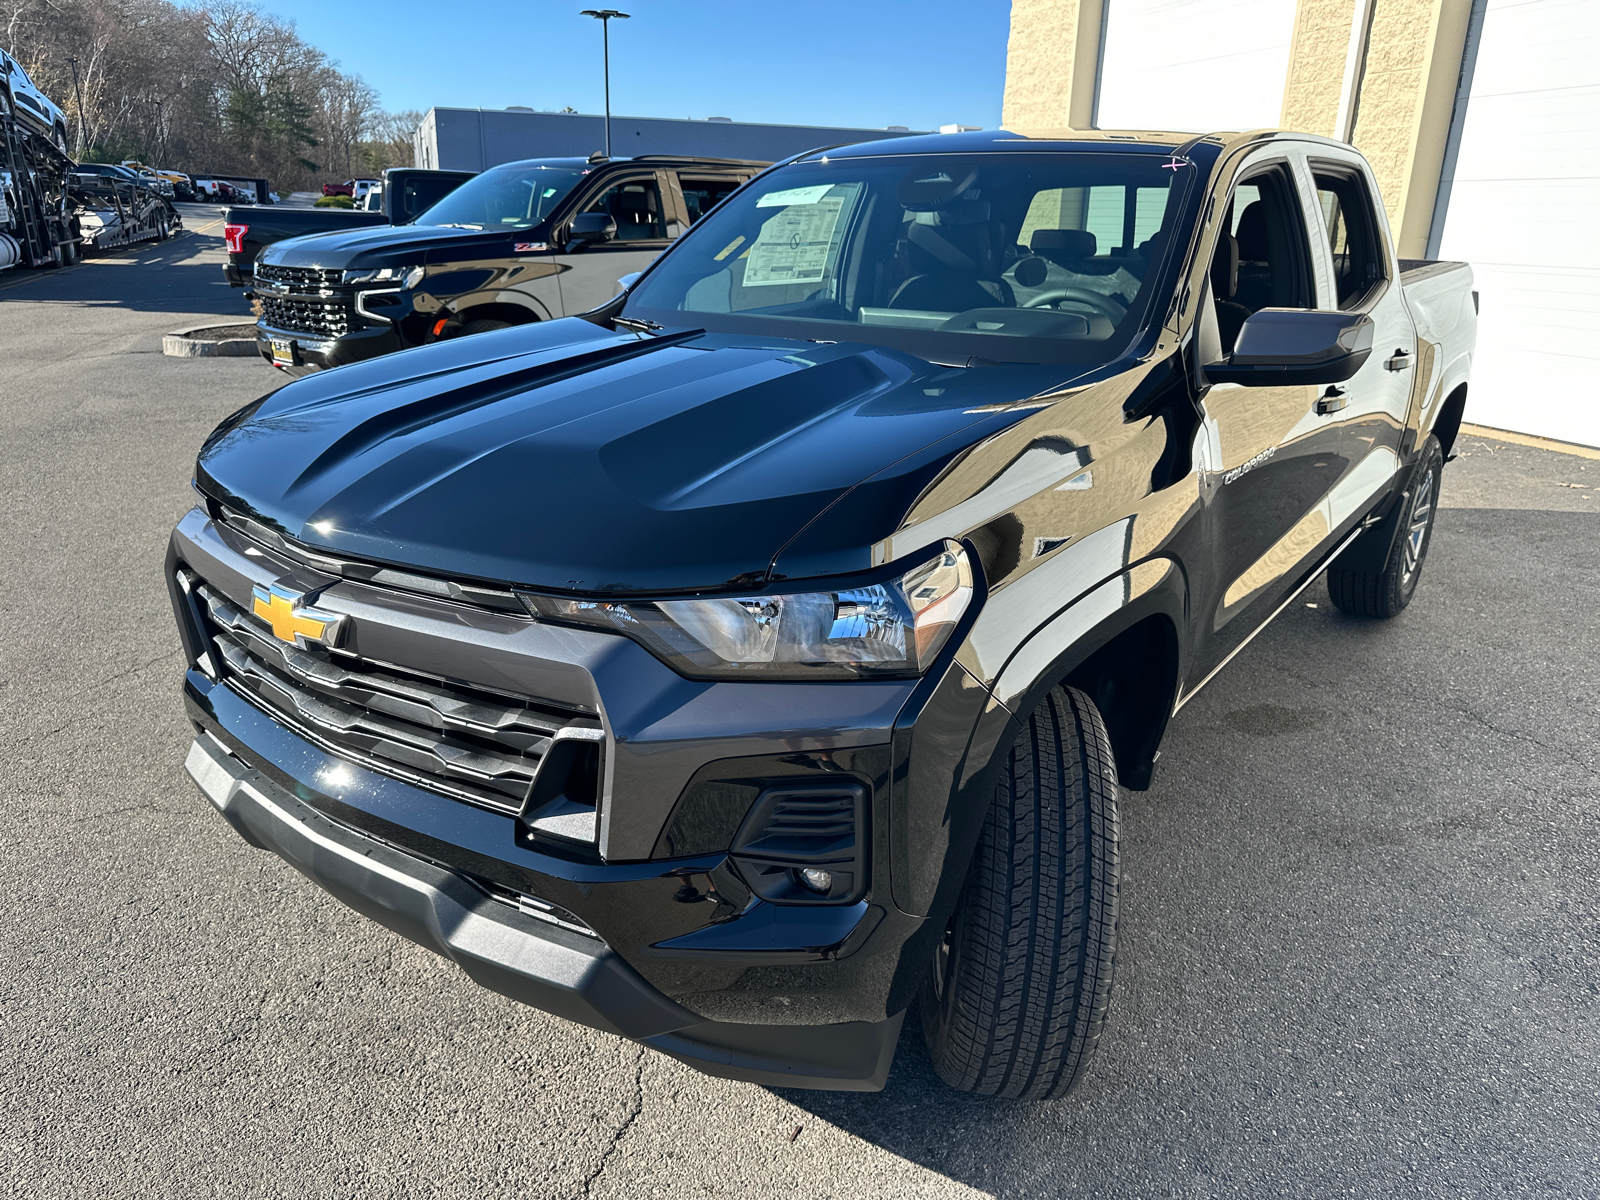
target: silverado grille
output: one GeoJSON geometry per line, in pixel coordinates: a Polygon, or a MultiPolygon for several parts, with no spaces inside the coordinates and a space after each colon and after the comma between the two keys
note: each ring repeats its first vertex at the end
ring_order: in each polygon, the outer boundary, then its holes
{"type": "Polygon", "coordinates": [[[299,290],[315,291],[337,287],[342,281],[343,272],[338,269],[329,269],[294,267],[276,265],[256,264],[255,277],[258,281],[267,282],[299,290]]]}
{"type": "Polygon", "coordinates": [[[373,768],[497,811],[520,812],[537,768],[555,733],[566,726],[596,724],[576,713],[323,650],[302,650],[274,638],[264,625],[201,582],[195,588],[210,626],[206,633],[221,660],[219,666],[226,679],[274,715],[324,747],[373,768]]]}
{"type": "Polygon", "coordinates": [[[259,296],[262,304],[262,317],[265,324],[274,329],[326,338],[343,336],[350,331],[353,308],[350,298],[292,299],[267,296],[259,296]]]}

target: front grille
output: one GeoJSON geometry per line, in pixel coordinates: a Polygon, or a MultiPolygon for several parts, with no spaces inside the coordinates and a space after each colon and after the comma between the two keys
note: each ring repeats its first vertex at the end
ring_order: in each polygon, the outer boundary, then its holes
{"type": "Polygon", "coordinates": [[[568,710],[319,649],[303,650],[274,638],[264,625],[201,582],[194,587],[209,621],[208,637],[220,658],[223,677],[273,714],[325,748],[383,772],[500,812],[520,812],[539,762],[559,729],[571,725],[595,725],[594,721],[568,710]]]}
{"type": "Polygon", "coordinates": [[[263,295],[259,297],[262,304],[262,316],[266,324],[272,328],[324,338],[342,337],[350,331],[352,321],[353,305],[350,298],[290,299],[263,295]]]}
{"type": "Polygon", "coordinates": [[[342,283],[343,270],[283,266],[279,265],[257,264],[254,277],[263,282],[274,283],[302,291],[317,291],[336,287],[342,283]]]}

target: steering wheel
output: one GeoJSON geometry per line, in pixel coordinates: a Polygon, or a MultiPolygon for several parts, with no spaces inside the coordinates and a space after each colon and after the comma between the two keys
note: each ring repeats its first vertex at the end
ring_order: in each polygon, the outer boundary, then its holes
{"type": "Polygon", "coordinates": [[[1099,292],[1079,287],[1063,287],[1050,289],[1027,301],[1022,307],[1029,308],[1039,308],[1054,305],[1064,300],[1075,301],[1086,305],[1097,313],[1106,317],[1114,324],[1118,323],[1127,315],[1125,307],[1099,292]]]}

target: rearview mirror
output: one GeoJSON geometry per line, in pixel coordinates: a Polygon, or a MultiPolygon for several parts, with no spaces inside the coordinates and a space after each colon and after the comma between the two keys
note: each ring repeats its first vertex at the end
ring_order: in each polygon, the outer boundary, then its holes
{"type": "Polygon", "coordinates": [[[1233,353],[1224,362],[1203,367],[1211,383],[1235,383],[1250,386],[1320,385],[1343,382],[1355,374],[1371,355],[1375,326],[1367,315],[1339,311],[1265,308],[1250,316],[1242,325],[1233,353]]]}
{"type": "Polygon", "coordinates": [[[573,242],[607,242],[615,239],[617,232],[616,221],[607,213],[587,212],[579,214],[573,218],[570,228],[570,237],[573,242]]]}

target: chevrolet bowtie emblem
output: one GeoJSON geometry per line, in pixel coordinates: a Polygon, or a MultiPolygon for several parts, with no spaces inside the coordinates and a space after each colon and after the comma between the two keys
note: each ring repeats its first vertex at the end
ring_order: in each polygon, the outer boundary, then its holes
{"type": "Polygon", "coordinates": [[[253,614],[267,623],[275,637],[303,649],[315,644],[331,647],[337,645],[346,621],[346,616],[302,605],[304,595],[275,585],[268,587],[253,586],[253,614]]]}

